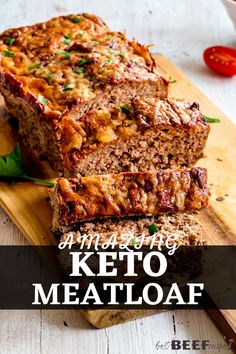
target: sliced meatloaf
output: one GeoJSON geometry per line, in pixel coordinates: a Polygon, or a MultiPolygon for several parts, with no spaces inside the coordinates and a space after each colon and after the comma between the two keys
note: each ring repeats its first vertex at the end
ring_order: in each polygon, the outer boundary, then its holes
{"type": "Polygon", "coordinates": [[[64,241],[69,238],[72,238],[74,243],[77,244],[83,243],[87,244],[91,242],[91,245],[97,244],[101,244],[108,241],[111,236],[115,235],[112,240],[116,239],[117,244],[127,243],[128,240],[131,245],[138,244],[138,240],[143,233],[145,235],[144,244],[150,245],[151,239],[148,237],[154,235],[153,231],[155,230],[155,240],[154,245],[158,244],[160,241],[164,243],[168,237],[171,242],[176,242],[180,245],[190,246],[191,245],[201,245],[205,244],[202,226],[196,220],[192,214],[177,214],[173,215],[166,215],[147,217],[141,217],[118,219],[110,219],[101,221],[89,222],[85,222],[80,224],[77,230],[66,233],[61,236],[60,241],[64,241]],[[90,237],[86,241],[85,235],[90,237]]]}
{"type": "Polygon", "coordinates": [[[205,169],[201,168],[191,168],[193,169],[170,170],[161,170],[157,172],[147,172],[133,173],[129,172],[117,174],[92,176],[66,179],[62,178],[58,180],[54,189],[50,194],[51,198],[51,203],[54,212],[53,217],[53,231],[59,230],[63,232],[76,226],[80,221],[99,219],[113,217],[119,218],[127,216],[140,215],[155,215],[169,213],[198,211],[206,207],[208,203],[209,193],[207,186],[207,173],[205,169]]]}
{"type": "MultiPolygon", "coordinates": [[[[71,273],[71,251],[89,250],[94,251],[93,246],[100,251],[105,249],[109,251],[113,249],[114,252],[131,250],[133,246],[142,251],[144,256],[151,250],[156,250],[155,246],[166,255],[168,264],[168,273],[166,277],[160,279],[160,285],[165,286],[175,279],[182,286],[191,279],[194,279],[201,274],[202,268],[202,251],[199,247],[195,248],[184,247],[175,253],[176,249],[180,246],[201,246],[205,245],[203,230],[202,226],[194,219],[192,215],[184,214],[176,214],[174,215],[163,215],[165,216],[127,218],[119,220],[110,219],[102,222],[85,223],[81,224],[77,230],[66,233],[60,238],[60,242],[66,242],[67,247],[70,244],[70,250],[68,247],[61,249],[58,254],[58,258],[65,276],[69,277],[71,273]],[[167,252],[174,252],[168,256],[167,252]],[[102,250],[99,246],[103,246],[102,250]]],[[[137,275],[135,278],[135,284],[142,289],[148,280],[146,272],[144,272],[142,263],[135,259],[135,268],[137,275]]],[[[115,279],[120,282],[124,282],[126,277],[122,276],[127,273],[127,265],[125,259],[121,260],[115,259],[115,266],[118,270],[115,279]]],[[[88,260],[88,266],[96,275],[99,271],[98,267],[99,263],[98,254],[94,253],[88,260]]],[[[91,281],[88,277],[79,278],[80,288],[86,289],[91,281]]],[[[158,265],[152,257],[151,266],[154,270],[158,265]]],[[[97,277],[97,286],[100,286],[102,279],[97,277]]]]}
{"type": "Polygon", "coordinates": [[[152,98],[146,99],[136,98],[131,101],[126,101],[121,105],[113,105],[105,109],[96,109],[90,110],[78,120],[67,116],[63,117],[61,124],[61,153],[63,157],[64,171],[65,176],[91,175],[95,174],[114,173],[125,171],[144,171],[162,168],[172,168],[184,166],[192,166],[202,156],[209,132],[209,124],[206,123],[197,103],[191,104],[185,101],[180,100],[152,98]]]}
{"type": "Polygon", "coordinates": [[[49,163],[58,171],[62,169],[63,157],[61,153],[61,122],[64,117],[76,121],[90,109],[103,109],[115,104],[121,104],[125,97],[128,102],[138,95],[142,97],[167,97],[168,81],[159,75],[155,68],[155,63],[147,47],[141,45],[137,42],[128,40],[124,33],[112,32],[98,16],[87,14],[64,16],[52,19],[47,22],[5,31],[0,37],[0,91],[3,95],[10,113],[20,121],[20,133],[22,141],[37,158],[48,159],[49,163]]]}

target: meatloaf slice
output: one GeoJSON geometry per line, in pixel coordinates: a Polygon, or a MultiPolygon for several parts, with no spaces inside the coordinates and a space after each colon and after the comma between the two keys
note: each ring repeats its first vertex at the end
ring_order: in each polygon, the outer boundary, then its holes
{"type": "Polygon", "coordinates": [[[97,244],[101,244],[107,241],[111,236],[115,235],[117,244],[127,243],[128,240],[132,246],[138,242],[138,238],[143,234],[145,235],[144,244],[149,245],[152,240],[148,237],[154,235],[152,230],[156,230],[155,235],[155,240],[154,245],[159,243],[160,239],[164,243],[168,237],[170,241],[176,242],[180,245],[188,246],[197,245],[202,245],[206,242],[204,238],[202,225],[196,221],[193,214],[180,214],[178,213],[174,215],[166,215],[146,217],[138,217],[118,219],[111,219],[92,222],[87,222],[81,223],[76,231],[71,231],[62,235],[60,241],[64,241],[71,238],[75,244],[79,244],[83,243],[87,244],[91,242],[91,245],[97,244]],[[87,241],[85,236],[88,236],[87,241]]]}
{"type": "MultiPolygon", "coordinates": [[[[71,251],[92,250],[112,250],[116,253],[119,249],[122,251],[132,250],[132,246],[136,246],[138,250],[142,250],[143,254],[146,255],[149,249],[154,250],[153,246],[155,246],[166,255],[168,264],[168,273],[167,277],[168,283],[162,279],[160,284],[165,287],[172,279],[177,279],[182,288],[190,279],[194,279],[202,273],[202,250],[198,247],[190,250],[188,246],[201,246],[206,245],[202,226],[196,221],[192,215],[184,214],[177,214],[173,215],[169,215],[139,218],[128,218],[117,220],[112,219],[90,223],[86,222],[80,225],[78,230],[69,232],[62,235],[60,239],[61,243],[65,242],[68,247],[59,250],[58,257],[61,267],[64,273],[68,278],[71,273],[71,251]],[[175,253],[176,249],[180,246],[186,246],[179,250],[175,253]],[[166,253],[171,251],[171,256],[166,253]],[[155,228],[156,232],[152,233],[155,228]]],[[[148,279],[141,262],[135,261],[135,267],[137,274],[135,278],[135,282],[141,289],[148,279]]],[[[118,270],[116,280],[120,282],[124,282],[124,275],[127,271],[127,264],[122,260],[116,260],[115,265],[118,270]]],[[[95,252],[88,260],[88,265],[93,272],[97,275],[99,261],[95,252]]],[[[79,278],[80,288],[87,289],[91,280],[87,277],[79,278]]],[[[102,279],[98,278],[96,283],[98,287],[101,283],[102,279]]],[[[152,266],[154,270],[157,265],[152,259],[152,266]]]]}
{"type": "Polygon", "coordinates": [[[96,174],[115,173],[129,171],[133,172],[187,166],[191,167],[197,160],[203,156],[203,152],[209,132],[209,124],[206,123],[197,103],[192,104],[181,100],[151,98],[147,99],[136,98],[131,101],[126,101],[121,105],[112,105],[107,109],[98,110],[94,109],[89,111],[78,120],[67,116],[62,119],[61,124],[62,131],[61,138],[61,152],[63,157],[64,175],[69,177],[81,175],[83,176],[96,174]]]}
{"type": "Polygon", "coordinates": [[[193,169],[171,170],[161,170],[157,172],[141,172],[133,173],[129,172],[117,174],[92,176],[66,179],[62,178],[58,180],[54,189],[50,194],[52,207],[54,211],[53,218],[53,231],[59,230],[63,232],[76,226],[81,221],[114,217],[118,218],[136,215],[155,215],[168,213],[185,212],[193,212],[198,211],[206,207],[208,203],[209,193],[207,186],[207,173],[205,169],[201,168],[191,168],[193,169]]]}
{"type": "Polygon", "coordinates": [[[111,104],[120,104],[124,96],[128,101],[139,95],[145,97],[167,97],[168,81],[159,75],[155,68],[155,63],[147,47],[141,45],[137,42],[128,40],[124,33],[113,32],[96,16],[87,14],[64,16],[52,19],[47,22],[5,31],[0,37],[0,91],[4,97],[9,111],[20,123],[20,134],[23,142],[36,158],[46,158],[57,171],[62,169],[63,158],[60,149],[61,122],[64,116],[77,120],[90,109],[100,109],[107,108],[111,104]]]}

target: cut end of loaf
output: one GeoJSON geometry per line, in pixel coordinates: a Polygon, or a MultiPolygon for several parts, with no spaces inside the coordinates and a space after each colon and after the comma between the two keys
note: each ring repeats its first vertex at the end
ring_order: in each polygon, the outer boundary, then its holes
{"type": "Polygon", "coordinates": [[[122,105],[110,104],[102,108],[89,110],[77,120],[68,115],[63,118],[61,124],[61,145],[64,164],[64,175],[68,177],[81,175],[83,176],[108,173],[117,173],[125,171],[130,171],[134,172],[176,167],[193,166],[197,160],[203,156],[203,152],[209,132],[209,125],[205,121],[196,103],[192,104],[182,100],[151,98],[136,98],[132,101],[127,100],[122,105]]]}

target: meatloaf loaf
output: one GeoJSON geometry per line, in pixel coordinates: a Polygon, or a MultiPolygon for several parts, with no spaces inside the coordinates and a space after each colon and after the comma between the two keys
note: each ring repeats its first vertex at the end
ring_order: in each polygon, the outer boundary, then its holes
{"type": "Polygon", "coordinates": [[[191,167],[197,160],[203,156],[203,152],[209,132],[209,124],[206,123],[197,103],[191,104],[185,101],[169,99],[149,98],[136,98],[130,101],[126,101],[123,105],[113,105],[105,109],[96,109],[90,110],[79,119],[74,119],[68,116],[64,116],[61,122],[61,154],[64,167],[64,175],[68,177],[110,173],[117,173],[125,171],[142,171],[187,166],[191,167]]]}
{"type": "Polygon", "coordinates": [[[80,221],[99,219],[113,217],[119,218],[127,216],[140,215],[155,215],[167,213],[186,212],[191,212],[198,211],[206,207],[208,203],[209,193],[207,186],[207,173],[205,169],[201,168],[191,168],[193,169],[170,170],[161,170],[157,172],[138,172],[136,173],[126,172],[118,174],[92,176],[66,179],[62,178],[58,180],[52,192],[50,193],[51,203],[54,212],[53,217],[53,230],[65,232],[77,226],[80,221]]]}
{"type": "Polygon", "coordinates": [[[20,121],[20,134],[23,143],[36,158],[48,159],[50,164],[58,171],[62,169],[63,156],[61,154],[61,122],[64,117],[76,121],[90,109],[103,109],[115,104],[121,105],[124,99],[128,101],[137,96],[167,98],[168,81],[159,75],[155,68],[155,63],[147,47],[141,45],[136,41],[127,39],[125,33],[112,32],[98,16],[87,14],[64,16],[52,19],[47,22],[5,31],[0,37],[0,91],[3,95],[10,113],[20,121]]]}

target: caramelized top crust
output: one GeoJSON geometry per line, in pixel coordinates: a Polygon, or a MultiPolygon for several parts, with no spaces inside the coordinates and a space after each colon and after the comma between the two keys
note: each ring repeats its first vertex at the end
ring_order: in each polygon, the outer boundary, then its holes
{"type": "Polygon", "coordinates": [[[122,106],[114,106],[109,109],[92,110],[88,112],[78,120],[74,120],[69,116],[65,115],[61,122],[62,135],[61,136],[61,146],[65,164],[69,167],[71,162],[70,155],[81,156],[95,150],[98,146],[115,141],[119,139],[126,140],[143,132],[149,129],[167,129],[171,127],[175,129],[192,129],[193,133],[200,131],[209,130],[209,124],[206,123],[197,103],[191,104],[185,101],[172,99],[164,100],[156,98],[145,99],[137,98],[130,102],[126,103],[122,106]]]}
{"type": "Polygon", "coordinates": [[[66,179],[62,178],[58,180],[52,196],[52,204],[59,217],[57,222],[65,225],[83,220],[92,220],[97,218],[118,217],[137,215],[156,215],[165,213],[197,211],[207,206],[208,202],[209,192],[207,186],[207,173],[205,169],[199,168],[191,168],[193,169],[171,170],[164,170],[156,172],[136,173],[125,173],[106,175],[66,179]]]}
{"type": "Polygon", "coordinates": [[[124,82],[144,82],[148,80],[154,83],[163,80],[154,70],[154,62],[147,48],[134,41],[129,41],[123,33],[111,32],[101,19],[93,15],[83,14],[64,16],[52,19],[47,22],[5,31],[0,37],[0,69],[2,73],[2,80],[13,81],[21,93],[25,97],[29,94],[34,97],[43,111],[48,112],[52,111],[59,116],[73,105],[91,100],[96,97],[96,91],[108,84],[112,85],[124,82]]]}
{"type": "MultiPolygon", "coordinates": [[[[14,29],[9,29],[2,33],[0,41],[1,46],[5,45],[5,49],[9,50],[17,55],[19,53],[24,54],[29,61],[37,59],[40,60],[46,60],[51,56],[52,56],[59,51],[62,51],[77,42],[83,43],[89,41],[94,36],[105,33],[110,30],[99,17],[88,14],[83,14],[81,15],[70,15],[53,18],[46,22],[40,23],[30,26],[26,26],[14,29]]],[[[15,62],[16,69],[20,71],[20,62],[15,62]]],[[[21,68],[23,71],[23,62],[21,68]]]]}

